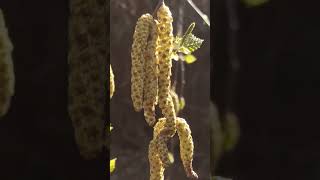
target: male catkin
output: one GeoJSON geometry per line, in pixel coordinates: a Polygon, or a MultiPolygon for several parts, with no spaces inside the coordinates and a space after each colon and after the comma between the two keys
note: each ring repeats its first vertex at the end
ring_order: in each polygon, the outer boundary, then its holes
{"type": "Polygon", "coordinates": [[[106,4],[100,4],[105,2],[74,0],[70,0],[70,7],[69,42],[70,46],[68,59],[69,67],[69,115],[74,127],[76,143],[77,143],[81,154],[85,159],[91,159],[96,157],[102,153],[103,147],[106,141],[104,137],[105,131],[106,107],[107,89],[107,78],[106,74],[107,70],[107,45],[105,40],[107,36],[105,26],[106,4]]]}
{"type": "Polygon", "coordinates": [[[162,3],[157,12],[158,24],[157,22],[159,36],[157,44],[157,51],[156,53],[159,64],[159,105],[166,120],[164,127],[157,138],[157,141],[159,150],[165,152],[159,154],[161,160],[165,167],[170,164],[169,155],[166,153],[167,149],[166,144],[171,137],[175,135],[176,129],[176,115],[172,99],[170,95],[171,78],[171,72],[172,62],[171,58],[173,47],[173,28],[172,24],[173,20],[171,12],[168,6],[162,3]]]}
{"type": "MultiPolygon", "coordinates": [[[[189,126],[185,120],[185,119],[177,117],[177,130],[180,142],[180,156],[183,163],[184,168],[188,178],[198,179],[198,175],[194,172],[192,164],[193,158],[194,147],[193,143],[193,139],[191,135],[191,131],[189,126]]],[[[165,127],[166,122],[166,118],[159,118],[159,119],[155,126],[154,125],[153,139],[150,143],[149,148],[149,161],[152,160],[152,162],[150,162],[150,175],[154,174],[156,172],[160,173],[159,169],[161,168],[165,168],[166,166],[162,162],[160,158],[158,158],[162,155],[163,156],[168,156],[168,150],[166,149],[159,148],[159,145],[157,141],[155,141],[160,134],[160,133],[165,127]],[[156,142],[158,149],[153,150],[157,152],[150,152],[150,145],[154,146],[154,142],[155,144],[156,142]],[[156,157],[152,158],[150,157],[150,153],[156,157]],[[155,164],[157,165],[155,168],[155,164]]],[[[164,170],[160,172],[163,173],[164,170]]]]}
{"type": "Polygon", "coordinates": [[[15,81],[13,65],[13,61],[11,55],[13,48],[13,46],[10,40],[8,35],[8,31],[6,27],[4,18],[1,8],[0,11],[0,117],[5,115],[10,107],[11,99],[14,93],[14,85],[15,81]]]}
{"type": "Polygon", "coordinates": [[[155,140],[151,140],[149,146],[149,154],[148,154],[150,169],[150,180],[163,180],[164,178],[164,168],[157,152],[157,146],[155,140]]]}
{"type": "Polygon", "coordinates": [[[145,61],[145,65],[144,90],[144,96],[143,103],[144,113],[145,119],[150,126],[153,126],[156,120],[155,115],[155,105],[157,104],[158,94],[158,74],[157,76],[158,66],[156,60],[156,55],[155,55],[157,43],[158,35],[157,27],[156,23],[153,19],[150,23],[150,32],[149,39],[146,50],[144,56],[145,61]]]}
{"type": "Polygon", "coordinates": [[[185,119],[177,117],[177,130],[180,142],[180,156],[184,166],[185,170],[186,173],[189,178],[197,179],[199,177],[198,176],[193,170],[192,162],[193,160],[193,156],[194,146],[190,128],[185,119]]]}
{"type": "Polygon", "coordinates": [[[145,53],[148,42],[148,38],[150,30],[150,22],[154,21],[153,20],[153,17],[149,14],[143,14],[138,20],[135,29],[133,37],[133,41],[131,53],[132,62],[131,73],[131,96],[133,103],[133,104],[135,111],[141,111],[143,106],[143,99],[144,83],[144,79],[145,75],[144,68],[145,59],[144,54],[145,53]]]}

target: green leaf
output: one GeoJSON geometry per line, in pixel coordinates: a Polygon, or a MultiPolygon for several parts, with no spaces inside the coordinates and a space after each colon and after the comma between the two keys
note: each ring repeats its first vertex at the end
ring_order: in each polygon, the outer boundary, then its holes
{"type": "Polygon", "coordinates": [[[116,162],[117,158],[113,158],[115,159],[110,160],[110,173],[112,173],[115,169],[116,162]]]}
{"type": "Polygon", "coordinates": [[[180,49],[178,51],[182,53],[188,55],[186,54],[191,54],[191,52],[188,48],[184,47],[180,47],[180,49]]]}
{"type": "Polygon", "coordinates": [[[268,0],[241,0],[249,7],[253,7],[262,5],[268,2],[268,0]]]}
{"type": "Polygon", "coordinates": [[[184,56],[184,61],[188,64],[190,64],[196,61],[197,59],[194,55],[190,54],[188,54],[184,56]]]}
{"type": "Polygon", "coordinates": [[[200,48],[204,40],[199,38],[192,34],[192,32],[195,26],[195,23],[191,23],[188,28],[184,35],[182,37],[178,36],[175,37],[174,42],[174,48],[175,52],[179,52],[185,54],[190,54],[199,48],[200,48]]]}
{"type": "Polygon", "coordinates": [[[192,34],[187,35],[182,46],[183,47],[187,48],[190,52],[189,54],[193,52],[199,48],[200,48],[204,40],[197,37],[191,33],[192,34]]]}
{"type": "Polygon", "coordinates": [[[174,38],[173,49],[177,50],[181,47],[180,46],[182,40],[182,37],[178,36],[177,36],[174,38]]]}

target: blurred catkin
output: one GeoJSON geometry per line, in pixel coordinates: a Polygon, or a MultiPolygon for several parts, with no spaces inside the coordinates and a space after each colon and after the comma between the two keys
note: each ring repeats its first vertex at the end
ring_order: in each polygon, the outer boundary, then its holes
{"type": "Polygon", "coordinates": [[[98,154],[102,153],[102,149],[105,141],[104,137],[105,131],[106,108],[107,68],[107,43],[106,39],[107,25],[105,20],[106,16],[106,1],[90,0],[92,1],[78,0],[71,0],[70,3],[69,42],[70,46],[68,59],[69,65],[69,114],[72,121],[75,133],[75,138],[82,156],[86,159],[91,159],[97,157],[98,154]]]}
{"type": "Polygon", "coordinates": [[[13,46],[10,39],[9,40],[8,29],[6,28],[4,16],[1,9],[0,10],[0,117],[5,115],[10,107],[11,99],[14,93],[14,87],[15,81],[14,72],[13,61],[11,55],[13,48],[13,46]]]}

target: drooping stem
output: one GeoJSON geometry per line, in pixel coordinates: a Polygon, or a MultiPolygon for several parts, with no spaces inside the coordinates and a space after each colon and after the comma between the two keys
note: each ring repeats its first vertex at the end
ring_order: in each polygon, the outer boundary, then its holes
{"type": "Polygon", "coordinates": [[[210,27],[210,21],[207,15],[202,12],[193,2],[192,0],[187,0],[187,1],[198,14],[209,27],[210,27]]]}

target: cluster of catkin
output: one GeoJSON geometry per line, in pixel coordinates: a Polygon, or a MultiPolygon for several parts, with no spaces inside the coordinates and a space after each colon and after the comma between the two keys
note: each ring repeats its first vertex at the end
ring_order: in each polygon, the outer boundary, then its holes
{"type": "Polygon", "coordinates": [[[143,110],[146,122],[154,128],[153,138],[149,145],[150,180],[162,180],[164,177],[164,171],[171,163],[169,157],[169,152],[167,147],[167,143],[177,132],[180,140],[180,154],[187,176],[194,179],[198,178],[197,174],[193,171],[192,164],[194,147],[190,129],[186,121],[176,116],[176,111],[174,101],[176,97],[172,97],[171,86],[171,72],[172,62],[171,57],[173,49],[173,42],[174,40],[172,23],[173,19],[169,7],[162,3],[157,12],[157,20],[151,14],[143,14],[138,20],[134,31],[132,49],[131,55],[132,59],[131,78],[131,96],[135,111],[139,111],[143,110]],[[164,117],[159,119],[156,123],[155,106],[158,104],[164,117]]]}
{"type": "Polygon", "coordinates": [[[14,74],[13,63],[11,55],[13,48],[13,46],[10,40],[8,35],[8,31],[6,27],[3,14],[0,8],[0,117],[5,115],[7,112],[10,106],[11,98],[13,96],[14,92],[14,85],[15,79],[14,74]]]}

